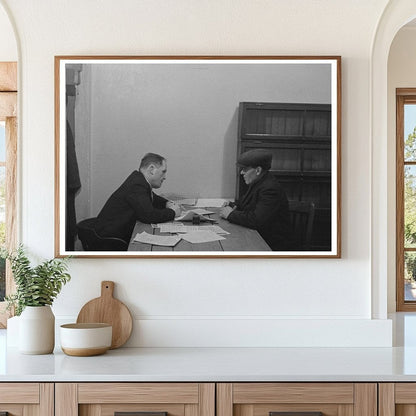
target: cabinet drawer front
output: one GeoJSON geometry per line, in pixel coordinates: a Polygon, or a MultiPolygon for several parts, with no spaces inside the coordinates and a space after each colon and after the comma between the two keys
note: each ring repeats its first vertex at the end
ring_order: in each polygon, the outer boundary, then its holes
{"type": "Polygon", "coordinates": [[[350,404],[354,402],[353,384],[347,383],[252,383],[237,383],[233,385],[233,399],[234,403],[302,403],[327,403],[350,404]]]}
{"type": "Polygon", "coordinates": [[[412,404],[416,403],[416,383],[396,383],[395,386],[395,403],[400,404],[412,404]]]}
{"type": "Polygon", "coordinates": [[[199,389],[197,383],[186,383],[182,384],[178,383],[113,383],[109,384],[101,383],[80,383],[78,386],[78,402],[87,404],[90,403],[198,403],[199,399],[199,389]]]}
{"type": "Polygon", "coordinates": [[[40,399],[39,387],[39,383],[1,383],[0,388],[0,403],[11,403],[38,404],[40,399]]]}
{"type": "Polygon", "coordinates": [[[159,405],[133,404],[123,404],[83,404],[79,406],[79,415],[85,415],[116,416],[116,413],[130,415],[136,414],[140,416],[146,416],[144,415],[140,415],[140,412],[154,411],[155,412],[166,412],[170,416],[185,416],[185,405],[176,404],[174,405],[167,404],[159,405]]]}
{"type": "Polygon", "coordinates": [[[294,403],[289,404],[279,403],[273,403],[275,404],[261,405],[235,405],[233,416],[309,416],[324,416],[339,416],[340,408],[345,408],[350,407],[353,405],[326,404],[318,403],[314,404],[294,403]]]}

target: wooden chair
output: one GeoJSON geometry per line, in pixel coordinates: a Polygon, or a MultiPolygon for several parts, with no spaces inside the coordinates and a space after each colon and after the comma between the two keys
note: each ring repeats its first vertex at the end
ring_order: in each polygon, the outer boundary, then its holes
{"type": "Polygon", "coordinates": [[[80,240],[85,251],[127,251],[128,246],[127,242],[120,238],[114,237],[103,237],[98,235],[95,230],[94,226],[96,222],[97,218],[93,217],[94,218],[89,218],[82,221],[77,224],[78,236],[80,240]]]}
{"type": "Polygon", "coordinates": [[[294,247],[296,251],[307,251],[311,249],[311,243],[315,210],[315,203],[308,201],[299,201],[289,200],[289,213],[292,226],[294,241],[294,247]]]}

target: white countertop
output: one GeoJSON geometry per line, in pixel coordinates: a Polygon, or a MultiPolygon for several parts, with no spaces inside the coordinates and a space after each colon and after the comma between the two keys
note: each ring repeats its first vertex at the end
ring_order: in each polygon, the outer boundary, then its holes
{"type": "Polygon", "coordinates": [[[416,348],[407,348],[397,347],[395,348],[120,348],[95,357],[73,357],[65,355],[60,349],[55,349],[54,354],[44,355],[22,355],[14,348],[6,349],[0,360],[0,381],[79,382],[100,381],[150,382],[163,381],[191,382],[282,381],[416,381],[416,348]]]}
{"type": "Polygon", "coordinates": [[[121,348],[107,351],[104,355],[92,357],[74,357],[65,355],[57,344],[53,354],[43,355],[28,355],[20,354],[16,347],[7,346],[6,339],[7,330],[0,330],[0,382],[26,381],[45,382],[212,382],[255,382],[328,381],[375,382],[416,381],[416,335],[416,314],[395,314],[394,320],[395,347],[383,348],[121,348]]]}

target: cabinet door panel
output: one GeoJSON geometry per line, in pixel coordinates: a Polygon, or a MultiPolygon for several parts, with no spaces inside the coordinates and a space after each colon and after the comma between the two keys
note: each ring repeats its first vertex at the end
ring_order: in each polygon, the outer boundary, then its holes
{"type": "Polygon", "coordinates": [[[217,416],[270,416],[272,412],[286,412],[295,415],[304,413],[317,414],[321,413],[325,416],[377,416],[377,385],[373,383],[252,383],[220,384],[217,387],[217,416]]]}
{"type": "MultiPolygon", "coordinates": [[[[339,416],[339,405],[335,404],[324,404],[320,403],[316,404],[306,404],[302,403],[288,404],[282,404],[278,404],[256,405],[253,406],[253,411],[252,416],[269,416],[270,412],[312,412],[316,413],[321,412],[325,416],[339,416]]],[[[239,405],[239,406],[244,407],[247,405],[239,405]]]]}
{"type": "Polygon", "coordinates": [[[9,416],[54,416],[54,387],[53,383],[0,383],[0,414],[6,414],[9,416]]]}
{"type": "Polygon", "coordinates": [[[117,412],[146,412],[150,411],[159,412],[167,412],[168,416],[184,416],[184,405],[152,405],[130,404],[122,404],[118,403],[116,404],[105,404],[83,405],[79,405],[79,412],[80,416],[91,416],[96,414],[102,416],[113,416],[117,412]]]}
{"type": "Polygon", "coordinates": [[[165,412],[169,416],[215,416],[215,383],[121,383],[64,383],[56,385],[56,403],[55,416],[113,416],[117,412],[151,412],[156,413],[165,412]]]}

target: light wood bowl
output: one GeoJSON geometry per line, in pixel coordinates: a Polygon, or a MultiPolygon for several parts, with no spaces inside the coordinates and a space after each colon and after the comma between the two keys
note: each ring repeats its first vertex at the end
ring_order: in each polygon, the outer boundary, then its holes
{"type": "Polygon", "coordinates": [[[73,356],[90,356],[103,354],[111,347],[112,335],[112,326],[105,323],[72,323],[70,324],[65,324],[60,326],[60,337],[61,347],[64,353],[73,356]]]}

